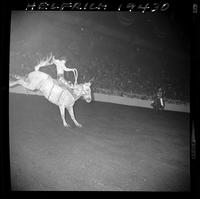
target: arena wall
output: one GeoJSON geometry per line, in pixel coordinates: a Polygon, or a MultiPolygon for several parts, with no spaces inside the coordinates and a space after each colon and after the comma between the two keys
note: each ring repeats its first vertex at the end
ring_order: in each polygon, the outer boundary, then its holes
{"type": "MultiPolygon", "coordinates": [[[[120,104],[124,105],[142,107],[149,108],[153,108],[150,105],[151,101],[149,100],[144,100],[132,98],[118,96],[106,95],[107,94],[94,93],[94,100],[96,101],[112,103],[120,104]]],[[[190,104],[173,104],[165,103],[166,105],[165,110],[181,112],[190,113],[190,104]]],[[[34,92],[27,90],[24,88],[20,86],[16,86],[18,87],[10,88],[9,91],[11,93],[15,93],[31,95],[41,95],[41,93],[39,92],[34,92]]]]}

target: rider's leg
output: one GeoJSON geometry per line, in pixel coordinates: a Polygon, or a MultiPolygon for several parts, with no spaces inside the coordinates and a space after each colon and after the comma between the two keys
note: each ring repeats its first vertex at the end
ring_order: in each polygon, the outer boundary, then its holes
{"type": "Polygon", "coordinates": [[[64,78],[64,75],[58,75],[57,78],[58,82],[62,85],[62,84],[68,88],[71,89],[74,87],[68,83],[64,78]]]}

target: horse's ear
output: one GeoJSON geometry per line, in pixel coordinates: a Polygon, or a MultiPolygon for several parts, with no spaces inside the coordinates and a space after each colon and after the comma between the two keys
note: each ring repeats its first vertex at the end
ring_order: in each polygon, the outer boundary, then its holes
{"type": "Polygon", "coordinates": [[[90,84],[94,81],[95,78],[93,76],[93,78],[89,80],[90,84]]]}
{"type": "Polygon", "coordinates": [[[87,85],[91,86],[91,82],[90,81],[86,83],[89,84],[87,85]]]}

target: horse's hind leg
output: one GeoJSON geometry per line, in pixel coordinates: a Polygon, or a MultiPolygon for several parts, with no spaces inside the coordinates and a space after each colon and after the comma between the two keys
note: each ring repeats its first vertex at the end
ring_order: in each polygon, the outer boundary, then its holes
{"type": "Polygon", "coordinates": [[[9,82],[9,87],[12,87],[21,83],[18,81],[20,80],[16,81],[9,82]]]}
{"type": "Polygon", "coordinates": [[[19,80],[12,82],[9,83],[9,87],[12,87],[16,85],[20,85],[27,89],[31,90],[35,90],[35,89],[30,83],[23,80],[24,79],[19,79],[19,80]]]}

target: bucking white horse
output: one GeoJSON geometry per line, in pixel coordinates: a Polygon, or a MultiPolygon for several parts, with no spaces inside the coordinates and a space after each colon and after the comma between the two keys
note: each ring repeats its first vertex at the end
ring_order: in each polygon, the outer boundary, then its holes
{"type": "Polygon", "coordinates": [[[43,72],[39,71],[32,71],[34,72],[30,72],[27,76],[23,77],[15,75],[13,76],[18,80],[14,81],[11,81],[9,84],[10,87],[17,85],[20,85],[27,89],[34,91],[35,90],[39,90],[46,99],[55,104],[59,107],[63,124],[66,128],[71,126],[66,122],[65,117],[65,108],[67,109],[71,117],[71,118],[77,127],[81,127],[83,126],[79,123],[78,123],[74,115],[73,107],[75,102],[82,96],[85,100],[86,102],[90,103],[92,99],[91,96],[91,80],[88,82],[80,84],[76,84],[73,89],[67,89],[62,85],[59,84],[57,80],[54,79],[49,75],[43,72]]]}

